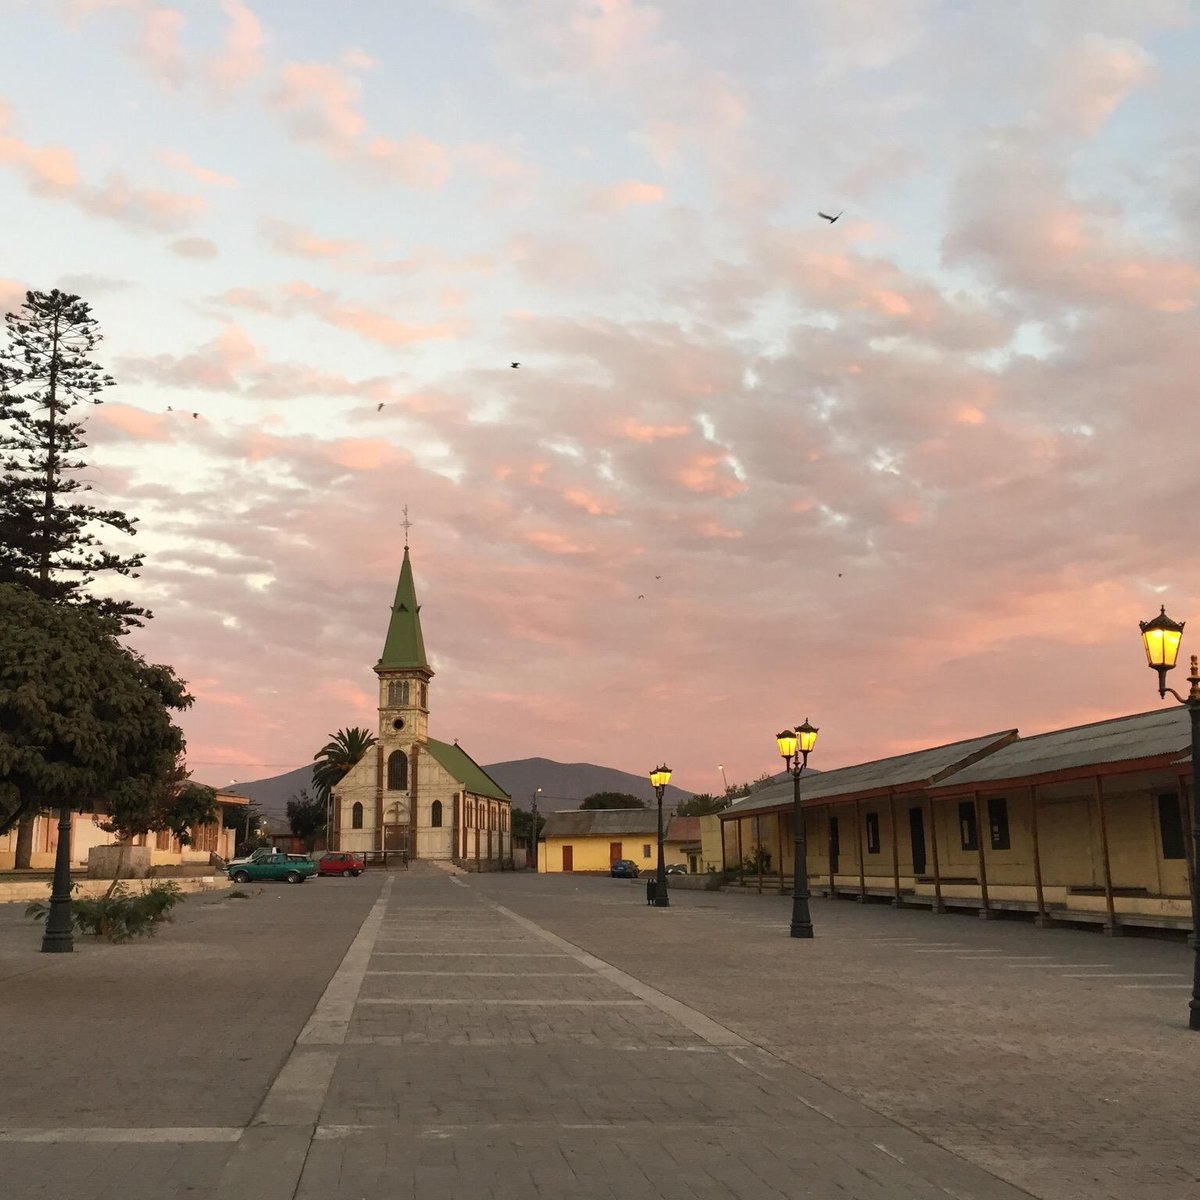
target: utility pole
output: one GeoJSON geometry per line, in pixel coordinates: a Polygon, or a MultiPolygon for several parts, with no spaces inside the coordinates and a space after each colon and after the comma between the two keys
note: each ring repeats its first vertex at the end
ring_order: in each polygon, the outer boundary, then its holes
{"type": "Polygon", "coordinates": [[[532,797],[532,813],[531,830],[533,857],[533,872],[538,873],[539,865],[538,860],[539,856],[538,825],[538,799],[542,792],[542,788],[538,787],[532,797]]]}

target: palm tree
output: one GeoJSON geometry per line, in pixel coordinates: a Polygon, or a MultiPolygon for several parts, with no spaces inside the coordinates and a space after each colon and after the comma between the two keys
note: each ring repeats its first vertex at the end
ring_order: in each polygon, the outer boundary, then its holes
{"type": "Polygon", "coordinates": [[[376,742],[375,736],[362,726],[339,730],[330,736],[330,741],[316,753],[312,770],[312,782],[316,798],[327,805],[331,791],[376,742]]]}

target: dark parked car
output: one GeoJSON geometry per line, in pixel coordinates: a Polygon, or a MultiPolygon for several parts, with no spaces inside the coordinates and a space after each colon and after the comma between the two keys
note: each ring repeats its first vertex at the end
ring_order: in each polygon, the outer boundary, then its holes
{"type": "Polygon", "coordinates": [[[610,874],[612,877],[635,878],[639,876],[640,872],[637,866],[632,860],[624,859],[619,859],[612,862],[610,868],[610,874]]]}
{"type": "Polygon", "coordinates": [[[666,866],[665,873],[669,875],[685,875],[688,873],[687,868],[684,864],[677,863],[666,866]]]}

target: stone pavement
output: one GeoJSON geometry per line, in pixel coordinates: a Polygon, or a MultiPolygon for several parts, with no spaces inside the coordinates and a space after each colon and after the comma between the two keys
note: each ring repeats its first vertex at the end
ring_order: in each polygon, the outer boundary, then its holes
{"type": "Polygon", "coordinates": [[[472,881],[472,885],[638,978],[686,1002],[757,1045],[947,1149],[1046,1200],[1196,1200],[1200,1195],[1200,1139],[1196,1124],[1200,1036],[1186,1029],[1192,955],[1182,941],[1104,937],[1095,929],[1036,928],[1030,923],[835,901],[812,902],[817,937],[811,943],[786,937],[790,897],[674,891],[669,910],[644,909],[638,883],[585,877],[472,881]]]}
{"type": "MultiPolygon", "coordinates": [[[[37,957],[29,931],[0,915],[0,999],[18,1028],[0,1030],[5,1086],[0,1091],[0,1193],[8,1200],[135,1200],[186,1196],[214,1200],[555,1197],[559,1198],[812,1197],[816,1200],[1017,1200],[1031,1192],[1048,1200],[1075,1196],[1050,1174],[1027,1192],[997,1177],[974,1142],[959,1147],[958,1105],[969,1095],[1011,1142],[1022,1129],[1036,1155],[1042,1104],[1037,1060],[1045,1045],[1006,1044],[1023,1029],[982,1027],[968,988],[1004,996],[992,1008],[1020,1009],[1026,973],[991,963],[985,983],[954,954],[992,950],[989,938],[1041,935],[1044,931],[833,904],[815,906],[820,938],[804,944],[783,937],[778,899],[676,892],[670,910],[646,909],[643,889],[616,880],[455,875],[417,867],[406,873],[313,883],[192,909],[153,943],[37,957]],[[948,1009],[943,1058],[912,1032],[933,1030],[948,1009]]],[[[1165,1053],[1194,1062],[1200,1044],[1162,1021],[1153,1003],[1127,1034],[1133,1054],[1113,1061],[1106,1091],[1120,1098],[1132,1056],[1162,1042],[1148,1069],[1153,1078],[1165,1053]]],[[[1164,1174],[1144,1190],[1093,1190],[1091,1196],[1191,1200],[1200,1193],[1176,1171],[1183,1150],[1161,1158],[1164,1174]]],[[[1078,1096],[1067,1105],[1076,1139],[1059,1158],[1076,1167],[1090,1158],[1085,1136],[1100,1099],[1078,1096]]],[[[1121,1151],[1145,1166],[1156,1153],[1103,1127],[1092,1151],[1121,1151]]],[[[1090,1005],[1089,1033],[1104,1051],[1121,1037],[1103,1003],[1090,1005]]],[[[1165,973],[1178,968],[1179,947],[1151,943],[1131,950],[1165,973]]],[[[1127,944],[1090,938],[1086,949],[1121,959],[1127,944]]],[[[1183,1135],[1182,1113],[1157,1131],[1160,1142],[1183,1135]]]]}

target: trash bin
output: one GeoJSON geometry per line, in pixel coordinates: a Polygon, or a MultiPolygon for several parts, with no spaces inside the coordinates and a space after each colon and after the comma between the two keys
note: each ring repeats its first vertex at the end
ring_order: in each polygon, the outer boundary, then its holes
{"type": "Polygon", "coordinates": [[[647,895],[647,905],[653,905],[656,894],[656,880],[654,876],[648,876],[646,883],[647,895]]]}

